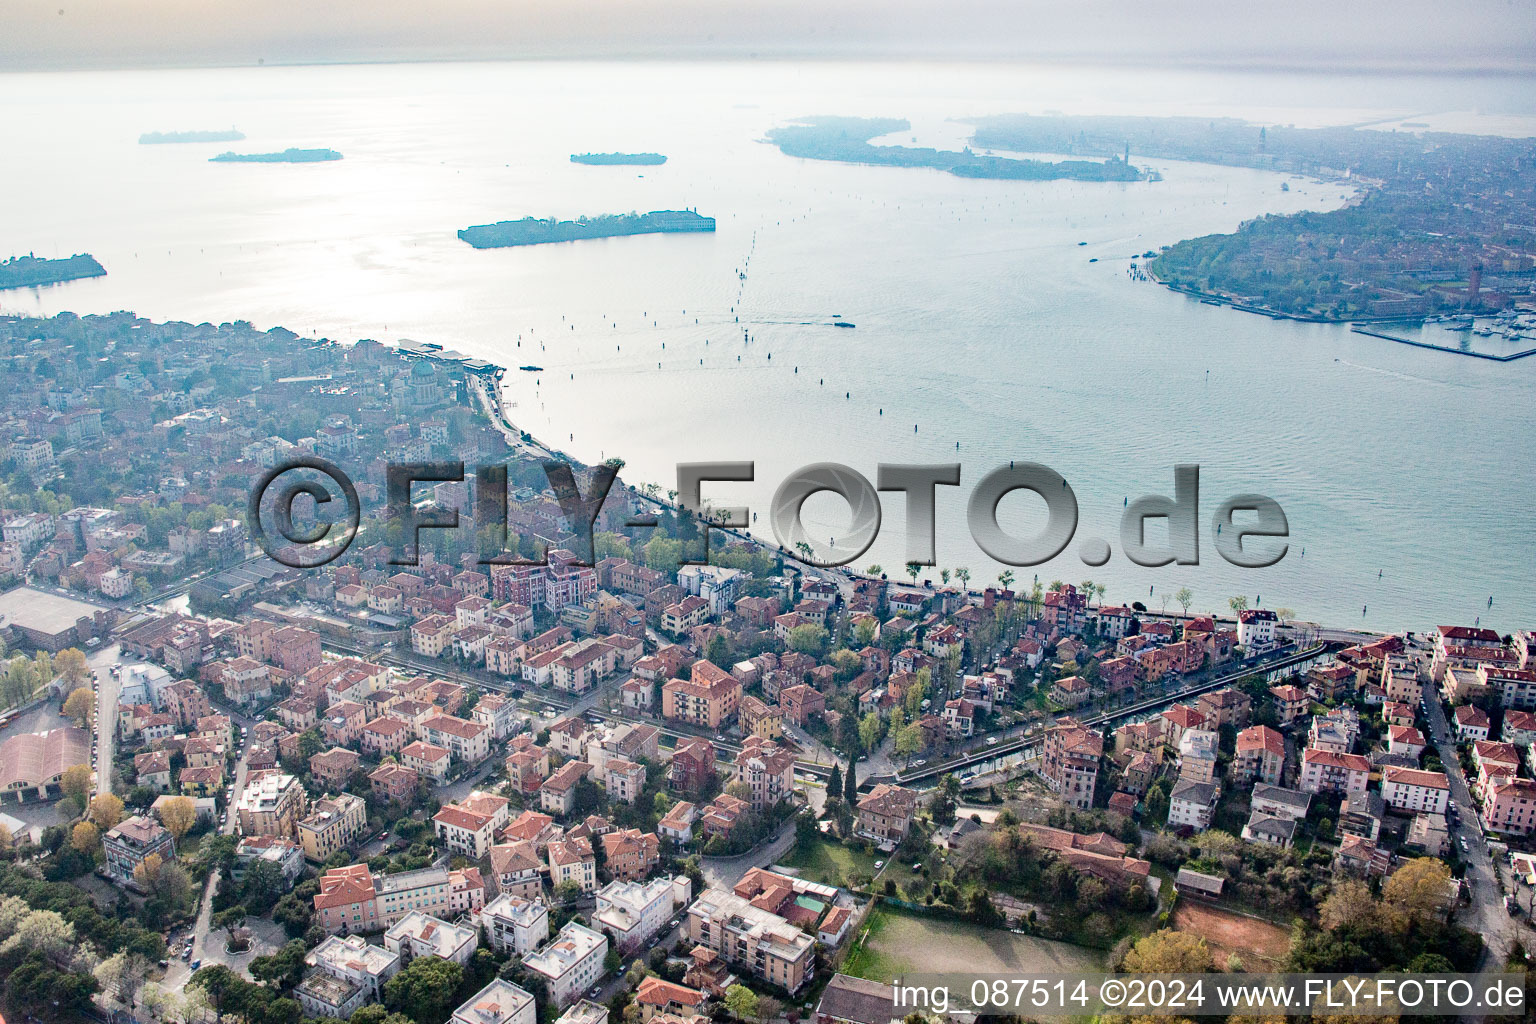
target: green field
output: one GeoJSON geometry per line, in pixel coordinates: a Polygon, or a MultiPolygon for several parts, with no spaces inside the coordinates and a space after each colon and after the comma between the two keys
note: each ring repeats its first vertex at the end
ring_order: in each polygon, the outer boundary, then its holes
{"type": "Polygon", "coordinates": [[[1026,973],[1049,974],[1099,971],[1104,968],[1104,952],[1041,938],[981,927],[970,923],[912,914],[883,905],[871,913],[843,968],[844,973],[883,982],[906,973],[1026,973]]]}
{"type": "Polygon", "coordinates": [[[863,854],[823,836],[818,836],[811,844],[799,843],[777,863],[798,870],[801,877],[811,881],[847,887],[851,876],[859,875],[867,879],[875,874],[874,862],[881,858],[871,854],[863,854]]]}

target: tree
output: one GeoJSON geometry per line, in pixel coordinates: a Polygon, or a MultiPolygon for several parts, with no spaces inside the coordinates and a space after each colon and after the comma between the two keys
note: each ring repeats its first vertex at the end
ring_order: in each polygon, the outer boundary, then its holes
{"type": "Polygon", "coordinates": [[[819,655],[825,646],[828,636],[827,630],[823,627],[812,624],[805,624],[791,629],[786,638],[787,646],[794,651],[811,656],[819,655]]]}
{"type": "Polygon", "coordinates": [[[850,808],[856,807],[858,798],[858,788],[856,764],[851,758],[845,778],[844,799],[850,808]]]}
{"type": "Polygon", "coordinates": [[[81,687],[73,690],[64,701],[62,712],[64,716],[74,721],[77,727],[85,728],[94,709],[94,693],[89,687],[81,687]]]}
{"type": "Polygon", "coordinates": [[[1348,926],[1374,927],[1380,916],[1379,907],[1369,889],[1364,883],[1352,878],[1344,878],[1334,882],[1330,888],[1329,894],[1319,908],[1319,922],[1325,929],[1332,931],[1348,926]]]}
{"type": "Polygon", "coordinates": [[[909,758],[922,749],[922,729],[914,723],[905,726],[898,730],[893,741],[894,752],[898,757],[909,758]]]}
{"type": "Polygon", "coordinates": [[[859,721],[858,732],[860,742],[863,750],[872,750],[879,744],[883,737],[885,728],[885,722],[877,711],[870,711],[859,721]]]}
{"type": "Polygon", "coordinates": [[[100,846],[100,834],[96,826],[88,822],[81,822],[73,827],[71,834],[71,846],[80,853],[90,855],[100,846]]]}
{"type": "Polygon", "coordinates": [[[1175,592],[1174,597],[1175,601],[1180,605],[1184,615],[1187,616],[1194,596],[1193,592],[1189,587],[1185,586],[1180,588],[1175,592]]]}
{"type": "Polygon", "coordinates": [[[1228,602],[1229,606],[1235,614],[1244,610],[1248,607],[1248,599],[1242,595],[1230,597],[1228,602]]]}
{"type": "Polygon", "coordinates": [[[827,793],[829,798],[838,798],[842,794],[844,786],[843,774],[840,765],[835,762],[827,786],[827,793]]]}
{"type": "Polygon", "coordinates": [[[1212,968],[1212,953],[1205,939],[1189,933],[1164,928],[1140,939],[1126,955],[1123,966],[1128,973],[1206,973],[1212,968]]]}
{"type": "Polygon", "coordinates": [[[417,957],[387,982],[384,991],[386,1008],[399,1012],[417,1022],[440,1021],[448,1019],[457,1003],[455,994],[463,975],[462,967],[454,961],[433,957],[417,957]]]}
{"type": "Polygon", "coordinates": [[[759,998],[751,989],[739,984],[735,984],[728,987],[725,994],[725,1004],[735,1018],[745,1021],[756,1019],[759,1011],[759,998]]]}
{"type": "Polygon", "coordinates": [[[1449,866],[1435,858],[1422,857],[1411,860],[1396,871],[1383,885],[1382,902],[1407,923],[1421,924],[1442,918],[1446,908],[1451,875],[1449,866]]]}
{"type": "Polygon", "coordinates": [[[171,834],[178,844],[196,822],[196,806],[191,798],[184,796],[175,796],[167,799],[161,803],[160,816],[163,825],[171,834]]]}
{"type": "Polygon", "coordinates": [[[136,953],[119,951],[100,963],[93,973],[102,990],[113,994],[131,1008],[136,1005],[138,994],[146,979],[151,965],[147,959],[136,953]]]}
{"type": "Polygon", "coordinates": [[[65,795],[84,797],[90,790],[92,779],[92,771],[89,766],[82,764],[72,766],[66,769],[61,778],[61,786],[65,795]]]}
{"type": "Polygon", "coordinates": [[[110,829],[120,822],[123,816],[123,803],[121,799],[110,793],[103,793],[93,797],[90,802],[88,814],[91,820],[101,829],[110,829]]]}

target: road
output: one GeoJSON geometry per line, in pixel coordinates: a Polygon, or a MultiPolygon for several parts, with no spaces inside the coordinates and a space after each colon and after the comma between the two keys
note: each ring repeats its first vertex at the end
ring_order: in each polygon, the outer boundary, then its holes
{"type": "Polygon", "coordinates": [[[1483,968],[1502,969],[1516,938],[1516,924],[1504,907],[1503,892],[1486,838],[1481,829],[1478,814],[1443,707],[1431,684],[1426,684],[1424,692],[1431,737],[1450,782],[1452,796],[1459,810],[1456,823],[1450,827],[1453,843],[1465,844],[1466,852],[1461,854],[1465,867],[1464,878],[1469,890],[1470,904],[1458,913],[1460,924],[1482,935],[1485,944],[1483,968]]]}
{"type": "MultiPolygon", "coordinates": [[[[223,941],[208,942],[211,925],[212,905],[220,879],[220,872],[212,872],[205,886],[191,937],[193,952],[190,962],[217,963],[224,961],[223,941]]],[[[240,740],[233,782],[233,795],[226,806],[219,831],[226,835],[235,835],[238,819],[235,807],[246,785],[248,740],[240,740]]],[[[192,974],[188,961],[176,960],[169,965],[163,984],[167,989],[180,990],[192,974]]],[[[233,712],[227,706],[215,709],[229,716],[237,729],[254,724],[255,720],[233,712]]]]}
{"type": "Polygon", "coordinates": [[[795,843],[795,817],[791,816],[781,827],[779,832],[771,839],[744,854],[733,857],[715,857],[701,858],[701,870],[708,884],[714,887],[729,890],[753,867],[768,867],[784,856],[795,843]]]}
{"type": "Polygon", "coordinates": [[[95,767],[97,778],[95,792],[99,795],[111,792],[112,774],[119,695],[121,690],[120,680],[114,677],[111,670],[119,663],[120,645],[113,644],[96,651],[88,657],[88,664],[93,674],[93,686],[96,691],[96,723],[95,732],[96,752],[95,767]]]}

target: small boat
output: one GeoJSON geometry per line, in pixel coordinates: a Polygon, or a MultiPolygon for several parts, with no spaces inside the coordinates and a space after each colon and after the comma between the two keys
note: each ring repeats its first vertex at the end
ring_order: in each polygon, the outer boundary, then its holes
{"type": "Polygon", "coordinates": [[[544,368],[534,365],[523,365],[518,368],[522,371],[529,372],[542,372],[544,368]]]}
{"type": "Polygon", "coordinates": [[[855,328],[855,324],[851,322],[842,320],[835,320],[832,325],[836,327],[850,329],[855,328]]]}
{"type": "Polygon", "coordinates": [[[1098,262],[1098,258],[1091,258],[1088,262],[1092,263],[1096,263],[1098,262]]]}

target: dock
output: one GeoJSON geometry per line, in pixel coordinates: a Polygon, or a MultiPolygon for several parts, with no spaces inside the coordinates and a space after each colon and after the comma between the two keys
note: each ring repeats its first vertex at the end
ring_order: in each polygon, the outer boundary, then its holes
{"type": "Polygon", "coordinates": [[[1352,325],[1351,332],[1391,341],[1405,345],[1499,362],[1510,362],[1536,354],[1536,347],[1503,355],[1476,351],[1407,338],[1378,331],[1357,325],[1352,325]]]}

